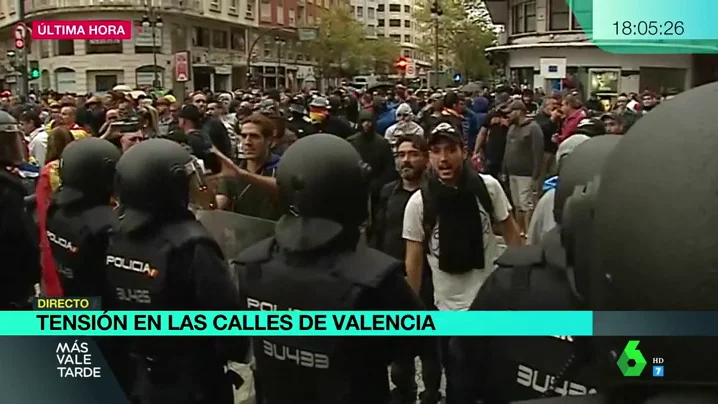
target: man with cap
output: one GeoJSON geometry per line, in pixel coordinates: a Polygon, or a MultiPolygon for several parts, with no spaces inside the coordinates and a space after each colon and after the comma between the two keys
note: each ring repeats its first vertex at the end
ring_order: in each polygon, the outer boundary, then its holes
{"type": "MultiPolygon", "coordinates": [[[[223,255],[215,240],[189,210],[190,196],[201,192],[202,168],[184,148],[168,139],[150,139],[131,148],[118,161],[115,179],[116,191],[120,201],[119,222],[112,234],[104,265],[110,287],[116,293],[111,305],[117,310],[175,310],[230,311],[239,309],[238,292],[232,281],[223,255]]],[[[210,337],[197,339],[127,338],[137,371],[134,382],[134,399],[142,403],[232,404],[233,400],[232,380],[224,369],[228,360],[243,361],[246,357],[249,342],[243,338],[219,340],[210,337]]]]}
{"type": "MultiPolygon", "coordinates": [[[[431,270],[434,289],[434,299],[437,309],[455,311],[467,310],[479,290],[494,268],[493,263],[500,253],[493,227],[497,227],[509,245],[520,245],[522,241],[516,223],[510,214],[511,206],[499,182],[491,176],[476,173],[466,159],[467,154],[462,137],[454,127],[447,123],[440,123],[428,137],[431,171],[419,191],[411,196],[405,208],[402,235],[406,243],[406,256],[405,263],[408,282],[415,292],[420,293],[424,270],[431,270]],[[428,261],[429,268],[424,267],[424,261],[428,261]]],[[[452,402],[453,377],[448,359],[448,338],[443,338],[441,346],[447,381],[447,402],[452,402]]]]}
{"type": "Polygon", "coordinates": [[[503,172],[508,175],[510,191],[517,219],[522,231],[526,231],[540,187],[543,164],[544,142],[543,132],[540,126],[532,119],[527,117],[527,111],[525,103],[520,100],[514,100],[504,110],[510,124],[507,134],[507,139],[503,164],[504,168],[503,172]]]}
{"type": "MultiPolygon", "coordinates": [[[[542,397],[546,394],[571,395],[594,394],[599,382],[596,366],[584,355],[573,357],[576,352],[584,353],[586,340],[567,336],[558,337],[548,336],[531,338],[499,337],[495,338],[477,337],[457,337],[452,340],[451,353],[456,369],[459,399],[456,403],[507,403],[516,400],[542,397]]],[[[498,268],[491,274],[477,294],[471,305],[471,310],[585,310],[574,290],[572,269],[568,266],[562,238],[562,216],[566,201],[575,188],[587,184],[599,173],[609,155],[623,138],[618,136],[602,136],[585,142],[561,162],[560,173],[561,177],[555,199],[555,216],[557,224],[538,245],[511,247],[496,261],[498,268]]]]}
{"type": "Polygon", "coordinates": [[[213,172],[218,173],[221,171],[221,165],[216,155],[211,152],[213,145],[206,133],[202,132],[200,128],[203,117],[202,112],[194,105],[183,105],[178,113],[178,124],[181,134],[175,134],[173,141],[181,139],[180,143],[184,143],[188,145],[193,155],[203,160],[205,167],[213,172]]]}
{"type": "Polygon", "coordinates": [[[174,102],[170,101],[169,96],[164,96],[157,99],[156,104],[155,103],[158,113],[158,131],[160,137],[168,137],[172,130],[176,130],[176,126],[175,117],[173,116],[170,108],[174,102]]]}
{"type": "MultiPolygon", "coordinates": [[[[714,152],[718,147],[714,100],[718,97],[718,83],[710,83],[678,95],[642,118],[640,123],[632,127],[605,163],[599,177],[582,189],[577,189],[570,198],[564,214],[570,224],[568,256],[577,273],[585,276],[576,279],[577,292],[584,297],[587,309],[598,311],[659,311],[701,312],[718,310],[718,296],[716,292],[716,251],[713,231],[718,225],[718,216],[712,214],[716,198],[718,163],[714,152]]],[[[534,404],[601,404],[624,403],[639,404],[658,403],[685,404],[718,402],[718,371],[713,360],[718,354],[715,338],[659,337],[637,337],[624,334],[590,339],[589,353],[599,364],[603,394],[590,397],[564,397],[524,402],[534,404]],[[637,348],[649,364],[638,376],[626,377],[617,365],[618,359],[630,340],[641,340],[637,348]],[[667,365],[662,377],[654,377],[650,362],[658,356],[667,365]]],[[[650,322],[645,329],[665,330],[666,322],[650,322]]],[[[698,318],[689,317],[692,324],[702,324],[698,318]]]]}
{"type": "Polygon", "coordinates": [[[354,130],[344,121],[331,115],[328,99],[321,97],[315,97],[311,102],[309,106],[309,116],[313,126],[313,133],[327,133],[335,135],[345,139],[354,134],[354,130]]]}
{"type": "Polygon", "coordinates": [[[615,112],[603,114],[600,118],[604,125],[607,133],[611,134],[620,135],[624,134],[624,124],[625,122],[624,117],[621,113],[615,112]]]}

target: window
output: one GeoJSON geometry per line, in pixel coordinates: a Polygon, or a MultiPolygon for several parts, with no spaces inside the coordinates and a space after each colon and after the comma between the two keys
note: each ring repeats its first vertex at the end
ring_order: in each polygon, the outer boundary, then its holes
{"type": "Polygon", "coordinates": [[[239,0],[229,0],[229,12],[232,13],[236,13],[238,9],[239,4],[239,0]]]}
{"type": "Polygon", "coordinates": [[[351,6],[350,9],[351,14],[355,14],[356,11],[354,6],[351,6]]]}
{"type": "Polygon", "coordinates": [[[297,11],[296,17],[298,22],[303,22],[305,18],[305,8],[302,6],[298,6],[297,11]]]}
{"type": "Polygon", "coordinates": [[[407,13],[411,13],[411,6],[407,5],[404,5],[404,12],[407,13]]]}
{"type": "Polygon", "coordinates": [[[384,12],[385,10],[385,8],[384,4],[379,4],[377,7],[377,12],[384,12]]]}
{"type": "Polygon", "coordinates": [[[510,9],[511,21],[511,34],[519,34],[536,31],[536,23],[535,0],[515,0],[511,5],[510,9]]]}
{"type": "Polygon", "coordinates": [[[411,28],[411,20],[404,20],[404,27],[407,28],[411,28]]]}
{"type": "Polygon", "coordinates": [[[214,30],[212,34],[212,47],[215,49],[228,49],[228,36],[226,31],[214,30]]]}
{"type": "Polygon", "coordinates": [[[375,17],[375,9],[370,7],[370,8],[367,9],[367,17],[370,19],[374,19],[375,17]]]}
{"type": "Polygon", "coordinates": [[[384,27],[385,25],[385,20],[383,19],[378,19],[377,22],[377,26],[380,27],[384,27]]]}
{"type": "Polygon", "coordinates": [[[123,52],[121,40],[86,40],[86,54],[106,54],[121,53],[123,52]]]}
{"type": "Polygon", "coordinates": [[[389,38],[393,41],[399,43],[401,39],[401,35],[391,34],[393,35],[389,35],[389,38]]]}
{"type": "Polygon", "coordinates": [[[403,57],[410,58],[411,58],[411,50],[405,49],[403,51],[403,57]]]}
{"type": "Polygon", "coordinates": [[[243,29],[236,28],[232,28],[230,32],[230,45],[232,50],[244,52],[246,50],[245,33],[243,29]]]}
{"type": "Polygon", "coordinates": [[[104,92],[111,91],[113,87],[118,86],[118,79],[117,75],[101,75],[97,74],[99,75],[95,75],[95,92],[104,92]]]}
{"type": "Polygon", "coordinates": [[[57,51],[52,53],[58,56],[69,56],[75,54],[74,49],[74,40],[59,40],[56,42],[57,46],[57,51]]]}
{"type": "Polygon", "coordinates": [[[592,11],[591,4],[586,5],[582,2],[576,2],[572,0],[571,3],[571,30],[581,30],[580,22],[576,16],[580,16],[586,20],[590,20],[592,15],[592,11]]]}
{"type": "Polygon", "coordinates": [[[210,31],[202,27],[194,27],[192,37],[192,45],[199,47],[209,47],[210,43],[210,31]]]}
{"type": "Polygon", "coordinates": [[[389,11],[392,12],[401,12],[401,5],[397,4],[390,4],[389,7],[389,11]]]}
{"type": "Polygon", "coordinates": [[[210,5],[210,10],[218,12],[221,11],[221,0],[211,0],[210,5]]]}
{"type": "Polygon", "coordinates": [[[404,42],[407,43],[412,43],[412,39],[411,35],[404,35],[404,42]]]}
{"type": "Polygon", "coordinates": [[[551,0],[549,4],[550,19],[549,22],[549,30],[558,31],[565,30],[569,30],[570,18],[570,10],[566,0],[551,0]]]}
{"type": "Polygon", "coordinates": [[[357,7],[357,17],[363,18],[364,12],[364,10],[362,6],[358,6],[360,7],[357,7]]]}
{"type": "Polygon", "coordinates": [[[390,19],[389,22],[389,26],[392,27],[401,27],[401,20],[397,19],[390,19]]]}

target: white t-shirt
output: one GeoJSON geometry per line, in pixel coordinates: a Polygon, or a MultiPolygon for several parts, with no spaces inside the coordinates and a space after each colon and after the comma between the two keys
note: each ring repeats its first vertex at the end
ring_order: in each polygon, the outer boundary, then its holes
{"type": "MultiPolygon", "coordinates": [[[[500,253],[496,237],[493,233],[489,216],[477,199],[477,203],[482,217],[484,254],[485,260],[484,269],[476,269],[460,274],[453,274],[439,270],[439,230],[438,221],[434,228],[427,255],[428,262],[432,272],[433,280],[435,305],[440,310],[468,310],[478,291],[495,267],[494,262],[500,253]]],[[[424,243],[423,216],[423,201],[421,192],[415,192],[410,198],[405,208],[403,224],[403,238],[407,240],[424,243]]],[[[500,184],[496,179],[488,175],[479,174],[485,183],[491,198],[494,210],[493,215],[496,221],[501,222],[507,219],[512,208],[509,201],[500,184]]]]}

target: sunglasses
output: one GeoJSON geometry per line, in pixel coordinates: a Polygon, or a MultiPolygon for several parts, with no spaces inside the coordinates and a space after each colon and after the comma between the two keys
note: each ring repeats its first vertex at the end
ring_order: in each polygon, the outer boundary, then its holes
{"type": "Polygon", "coordinates": [[[145,140],[145,138],[141,136],[131,136],[133,137],[129,137],[126,139],[130,142],[135,143],[141,142],[145,140]]]}

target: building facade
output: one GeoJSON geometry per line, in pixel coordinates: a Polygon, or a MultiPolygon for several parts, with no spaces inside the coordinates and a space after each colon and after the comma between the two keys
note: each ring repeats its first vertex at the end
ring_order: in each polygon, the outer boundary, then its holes
{"type": "MultiPolygon", "coordinates": [[[[31,88],[81,93],[107,91],[119,83],[134,87],[151,86],[156,76],[162,88],[173,88],[179,95],[197,89],[210,88],[216,91],[225,91],[248,86],[250,77],[255,84],[267,87],[281,86],[298,87],[311,70],[311,60],[299,52],[297,29],[298,24],[312,25],[325,0],[147,0],[37,0],[26,3],[26,24],[31,27],[34,20],[130,20],[135,22],[134,39],[125,41],[30,41],[27,46],[29,60],[38,62],[41,73],[40,78],[31,82],[31,88]],[[189,82],[177,83],[174,76],[174,53],[189,51],[192,75],[189,82]],[[162,20],[161,26],[145,28],[141,24],[143,17],[148,15],[162,20]]],[[[5,38],[6,50],[13,49],[12,28],[18,19],[15,1],[0,2],[0,38],[5,38]]],[[[14,74],[8,57],[3,51],[0,57],[0,84],[6,88],[13,88],[14,74]]]]}
{"type": "Polygon", "coordinates": [[[669,54],[614,54],[603,51],[589,41],[572,12],[566,0],[490,0],[486,3],[494,24],[504,24],[504,30],[499,36],[499,44],[486,50],[492,52],[495,60],[503,62],[509,81],[531,88],[542,88],[546,91],[559,90],[568,83],[581,88],[585,96],[593,92],[607,96],[647,90],[658,92],[672,90],[683,90],[705,82],[715,80],[715,70],[707,67],[718,65],[712,56],[669,54]]]}
{"type": "Polygon", "coordinates": [[[418,78],[422,73],[425,67],[430,65],[428,58],[419,51],[417,45],[419,41],[418,37],[421,33],[414,17],[414,8],[417,0],[352,0],[351,11],[364,26],[368,37],[387,37],[401,46],[401,53],[397,57],[405,57],[408,62],[406,73],[406,78],[411,79],[418,78]]]}

